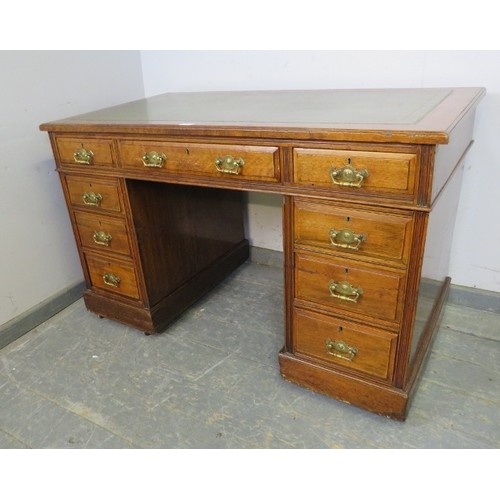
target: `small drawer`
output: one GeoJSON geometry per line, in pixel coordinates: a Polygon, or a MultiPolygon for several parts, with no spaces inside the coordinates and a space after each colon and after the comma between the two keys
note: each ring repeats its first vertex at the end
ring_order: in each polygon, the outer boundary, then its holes
{"type": "Polygon", "coordinates": [[[332,317],[295,308],[294,312],[293,325],[294,351],[299,354],[304,354],[337,366],[343,367],[375,377],[390,381],[393,375],[397,335],[381,330],[332,317]]]}
{"type": "Polygon", "coordinates": [[[149,171],[159,175],[171,173],[188,176],[195,175],[207,176],[219,179],[241,179],[265,182],[278,182],[280,178],[278,147],[254,146],[180,143],[137,141],[121,141],[119,146],[121,163],[124,168],[138,169],[142,172],[149,171]]]}
{"type": "Polygon", "coordinates": [[[312,202],[296,199],[294,203],[294,240],[296,245],[308,247],[313,250],[318,250],[348,255],[368,260],[372,259],[388,264],[390,260],[395,264],[405,265],[408,261],[413,223],[413,218],[403,213],[378,211],[378,212],[321,202],[312,202]]]}
{"type": "Polygon", "coordinates": [[[404,293],[405,273],[360,263],[352,260],[330,257],[295,253],[295,274],[296,298],[305,301],[329,308],[332,312],[340,310],[346,312],[351,312],[356,315],[362,315],[397,323],[401,318],[404,293]]]}
{"type": "Polygon", "coordinates": [[[413,198],[415,191],[417,158],[416,154],[383,152],[295,148],[294,153],[294,171],[293,178],[295,184],[359,195],[364,194],[405,198],[413,198]]]}
{"type": "Polygon", "coordinates": [[[120,193],[120,188],[117,180],[109,179],[98,179],[90,177],[85,177],[65,176],[67,189],[71,204],[76,207],[83,207],[91,209],[115,212],[122,212],[122,207],[120,193]]]}
{"type": "Polygon", "coordinates": [[[128,297],[134,299],[139,299],[139,294],[135,270],[133,265],[88,254],[85,255],[92,287],[108,292],[128,297]]]}
{"type": "Polygon", "coordinates": [[[93,249],[99,249],[124,255],[130,255],[130,246],[125,221],[121,219],[117,219],[101,215],[97,215],[76,211],[74,214],[78,233],[81,244],[84,248],[93,249]]]}
{"type": "Polygon", "coordinates": [[[112,140],[88,138],[83,137],[77,138],[57,137],[55,140],[59,159],[62,164],[73,166],[92,166],[113,167],[112,140]]]}

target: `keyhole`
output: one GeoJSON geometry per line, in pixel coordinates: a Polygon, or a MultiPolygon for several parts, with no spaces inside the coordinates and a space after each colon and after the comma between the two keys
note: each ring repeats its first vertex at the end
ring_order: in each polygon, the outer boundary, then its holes
{"type": "Polygon", "coordinates": [[[339,332],[342,332],[343,331],[343,327],[341,326],[339,326],[338,329],[339,332]]]}
{"type": "Polygon", "coordinates": [[[189,155],[190,153],[188,148],[186,148],[186,155],[189,155]]]}
{"type": "Polygon", "coordinates": [[[345,268],[345,272],[346,274],[350,271],[349,270],[348,268],[345,268]]]}
{"type": "Polygon", "coordinates": [[[346,218],[346,222],[349,223],[350,222],[350,218],[348,215],[346,218]]]}

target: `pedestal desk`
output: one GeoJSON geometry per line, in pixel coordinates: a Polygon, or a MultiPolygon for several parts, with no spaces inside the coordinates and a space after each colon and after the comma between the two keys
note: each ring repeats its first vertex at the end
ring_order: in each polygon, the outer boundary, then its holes
{"type": "Polygon", "coordinates": [[[393,89],[179,93],[161,95],[67,119],[41,125],[41,130],[48,130],[77,244],[87,287],[84,298],[88,310],[149,333],[163,331],[169,323],[248,258],[249,248],[244,232],[242,190],[277,193],[283,196],[283,226],[285,289],[284,346],[278,357],[284,379],[380,414],[404,420],[449,287],[448,262],[465,153],[471,145],[475,109],[485,90],[481,88],[439,88],[435,89],[393,89]]]}

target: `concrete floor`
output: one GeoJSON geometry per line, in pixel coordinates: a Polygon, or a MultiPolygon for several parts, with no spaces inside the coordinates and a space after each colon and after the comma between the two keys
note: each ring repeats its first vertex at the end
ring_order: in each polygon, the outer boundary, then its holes
{"type": "Polygon", "coordinates": [[[500,315],[456,305],[447,305],[438,335],[406,422],[402,423],[369,413],[285,382],[279,374],[277,354],[282,346],[282,269],[253,262],[244,265],[161,335],[147,337],[132,329],[87,313],[81,300],[0,351],[0,448],[359,448],[467,448],[495,449],[500,447],[500,315]]]}

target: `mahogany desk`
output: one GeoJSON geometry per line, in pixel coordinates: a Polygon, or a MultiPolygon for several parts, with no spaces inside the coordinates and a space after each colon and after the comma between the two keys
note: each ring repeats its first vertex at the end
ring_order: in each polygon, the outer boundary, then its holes
{"type": "Polygon", "coordinates": [[[148,333],[158,332],[249,257],[243,226],[242,191],[272,192],[283,195],[283,222],[285,289],[285,339],[279,358],[283,378],[366,409],[398,419],[404,419],[449,287],[448,262],[464,157],[471,143],[475,109],[485,90],[480,88],[400,89],[186,93],[162,95],[43,125],[40,130],[48,131],[72,223],[87,287],[84,297],[87,308],[98,315],[119,321],[148,333]]]}

